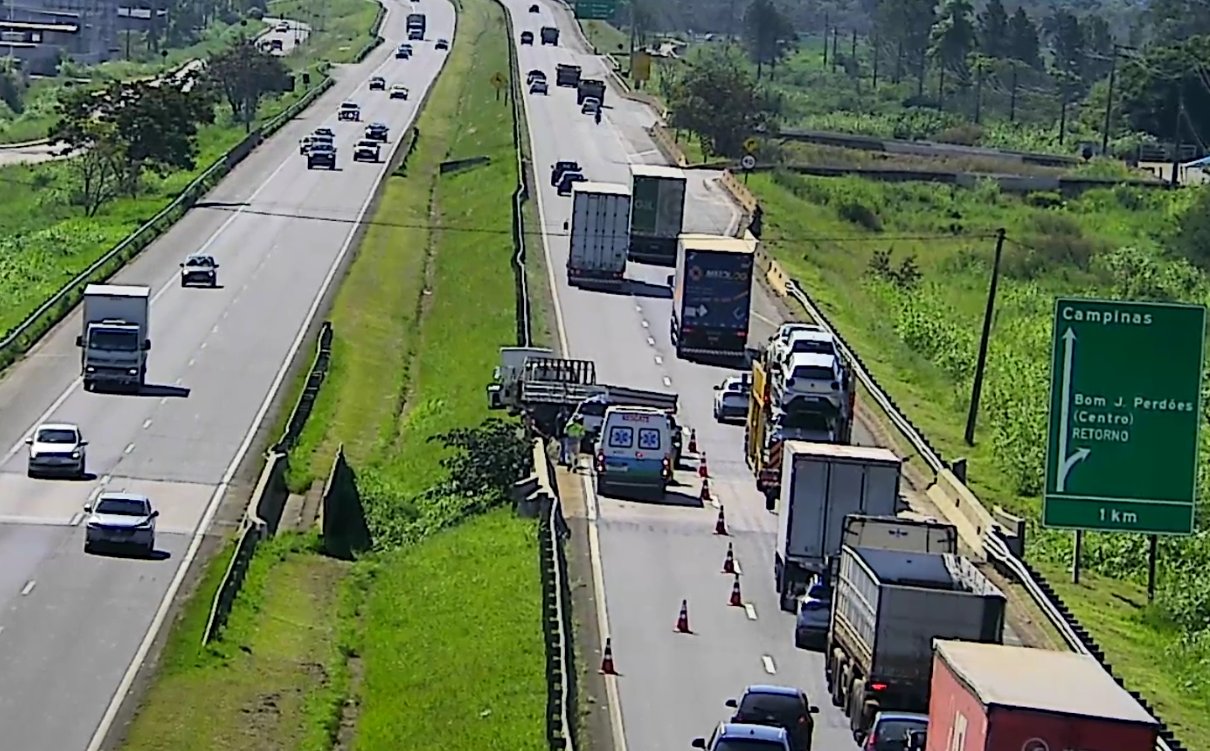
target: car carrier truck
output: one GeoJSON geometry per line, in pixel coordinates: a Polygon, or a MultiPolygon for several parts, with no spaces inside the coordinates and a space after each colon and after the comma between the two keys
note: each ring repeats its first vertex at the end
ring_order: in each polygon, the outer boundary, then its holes
{"type": "Polygon", "coordinates": [[[850,514],[893,515],[900,510],[900,476],[902,461],[886,448],[788,441],[784,446],[782,493],[774,560],[775,587],[783,610],[793,612],[798,596],[805,592],[812,575],[826,573],[830,559],[839,553],[846,530],[846,519],[850,514]]]}
{"type": "Polygon", "coordinates": [[[631,186],[633,201],[631,216],[629,258],[633,261],[671,267],[676,263],[679,237],[683,229],[684,212],[687,180],[684,170],[676,168],[656,165],[636,164],[631,166],[631,186]]]}
{"type": "Polygon", "coordinates": [[[150,309],[150,291],[148,286],[91,284],[86,287],[83,302],[82,331],[76,340],[76,346],[81,349],[81,370],[85,390],[104,389],[123,389],[138,390],[145,386],[148,356],[151,346],[149,335],[150,309]]]}
{"type": "Polygon", "coordinates": [[[844,710],[857,737],[867,733],[877,711],[928,712],[934,638],[1002,644],[1006,604],[1005,595],[968,560],[953,554],[934,554],[844,546],[841,550],[833,587],[833,600],[825,654],[825,675],[833,703],[844,710]]]}

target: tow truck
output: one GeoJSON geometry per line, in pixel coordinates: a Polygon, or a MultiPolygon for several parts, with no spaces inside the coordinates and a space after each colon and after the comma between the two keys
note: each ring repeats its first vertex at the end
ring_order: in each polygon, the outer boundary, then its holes
{"type": "Polygon", "coordinates": [[[645,406],[663,410],[671,414],[677,412],[678,394],[596,383],[595,365],[592,361],[559,358],[550,349],[536,348],[506,347],[500,349],[501,359],[487,390],[489,408],[495,410],[506,409],[511,414],[526,414],[538,429],[551,436],[557,431],[560,413],[570,416],[577,406],[589,399],[607,399],[611,405],[645,406]]]}

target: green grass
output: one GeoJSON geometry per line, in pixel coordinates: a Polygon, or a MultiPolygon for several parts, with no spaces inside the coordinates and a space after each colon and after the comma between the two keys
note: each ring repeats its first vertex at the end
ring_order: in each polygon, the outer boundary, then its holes
{"type": "MultiPolygon", "coordinates": [[[[440,738],[441,747],[450,751],[480,751],[487,749],[534,751],[545,748],[545,670],[534,523],[514,518],[509,510],[498,510],[437,535],[421,545],[387,555],[364,608],[366,623],[362,651],[364,679],[357,738],[350,751],[387,751],[415,747],[417,739],[440,738]]],[[[471,7],[480,0],[465,0],[464,5],[471,7]]]]}
{"type": "MultiPolygon", "coordinates": [[[[615,27],[606,21],[592,20],[585,20],[579,22],[586,37],[599,53],[612,55],[623,61],[628,57],[630,39],[629,34],[615,27]]],[[[624,68],[629,66],[624,62],[624,68]]]]}
{"type": "MultiPolygon", "coordinates": [[[[1092,191],[1066,201],[1048,193],[1016,198],[999,192],[991,182],[971,191],[934,185],[804,177],[780,173],[752,175],[750,183],[766,210],[766,247],[805,287],[858,352],[883,387],[948,458],[968,457],[970,484],[986,505],[1000,504],[1030,519],[1030,559],[1046,565],[1070,560],[1071,537],[1037,527],[1044,450],[1053,298],[1061,294],[1133,299],[1210,300],[1210,279],[1166,252],[1176,221],[1192,200],[1192,194],[1119,188],[1092,191]],[[975,448],[964,445],[962,437],[994,243],[991,232],[1006,227],[1008,236],[975,448]],[[875,254],[888,252],[893,273],[910,257],[920,276],[908,284],[875,264],[875,254]]],[[[1144,573],[1146,541],[1141,536],[1087,534],[1084,566],[1105,576],[1093,589],[1072,590],[1068,601],[1097,638],[1104,638],[1128,684],[1145,690],[1173,723],[1191,729],[1181,739],[1196,749],[1208,749],[1200,719],[1210,699],[1210,679],[1201,668],[1210,653],[1202,563],[1210,553],[1202,538],[1163,540],[1159,596],[1147,619],[1135,619],[1134,637],[1124,638],[1114,629],[1119,609],[1104,609],[1100,584],[1116,578],[1136,592],[1144,573]],[[1183,666],[1163,673],[1154,665],[1183,666]],[[1170,659],[1157,664],[1161,649],[1170,659]]]]}
{"type": "Polygon", "coordinates": [[[350,679],[346,659],[355,609],[361,600],[364,577],[353,575],[353,565],[307,552],[310,539],[286,535],[264,542],[254,557],[242,592],[221,637],[207,648],[198,648],[199,631],[178,626],[154,685],[129,728],[123,748],[127,751],[174,749],[271,748],[326,751],[332,747],[350,679]]]}
{"type": "Polygon", "coordinates": [[[307,41],[298,52],[290,55],[288,59],[301,67],[319,61],[334,63],[348,63],[369,42],[374,38],[369,32],[381,5],[373,0],[328,0],[323,3],[317,3],[313,0],[272,0],[268,4],[268,16],[298,20],[309,25],[312,31],[307,41]]]}

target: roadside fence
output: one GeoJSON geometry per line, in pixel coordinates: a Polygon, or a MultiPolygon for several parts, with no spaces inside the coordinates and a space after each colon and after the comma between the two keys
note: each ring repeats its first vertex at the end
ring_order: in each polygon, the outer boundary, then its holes
{"type": "Polygon", "coordinates": [[[523,206],[529,199],[528,170],[531,165],[524,157],[524,134],[522,128],[525,117],[523,100],[524,92],[515,48],[511,41],[515,32],[508,8],[500,3],[507,22],[509,44],[508,48],[510,85],[508,89],[513,111],[513,122],[512,131],[517,162],[518,184],[513,194],[512,223],[513,240],[516,251],[513,260],[516,294],[516,346],[527,347],[532,345],[532,327],[526,263],[526,243],[523,206]]]}

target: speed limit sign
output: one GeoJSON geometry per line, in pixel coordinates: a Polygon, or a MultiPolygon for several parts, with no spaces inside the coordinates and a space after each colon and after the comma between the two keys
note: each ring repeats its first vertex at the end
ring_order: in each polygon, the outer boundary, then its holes
{"type": "Polygon", "coordinates": [[[756,165],[756,159],[751,155],[745,155],[741,160],[740,164],[744,170],[752,170],[756,165]]]}

